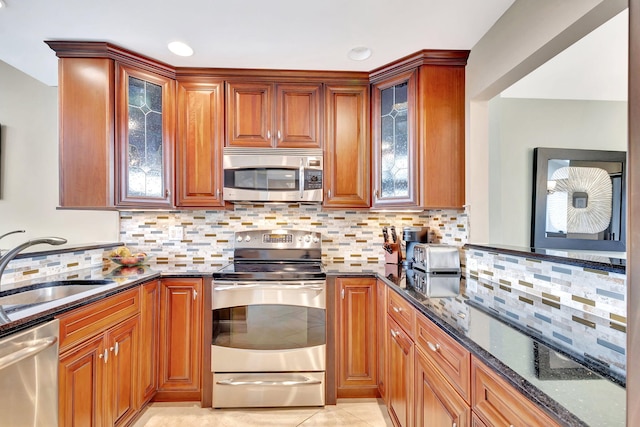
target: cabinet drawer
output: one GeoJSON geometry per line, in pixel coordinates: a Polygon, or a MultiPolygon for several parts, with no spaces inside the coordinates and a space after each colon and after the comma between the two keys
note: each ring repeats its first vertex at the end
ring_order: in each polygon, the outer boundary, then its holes
{"type": "Polygon", "coordinates": [[[473,385],[472,396],[472,409],[486,425],[495,426],[525,426],[555,427],[559,425],[513,387],[474,357],[472,357],[472,381],[473,385]]]}
{"type": "Polygon", "coordinates": [[[415,315],[415,311],[411,304],[395,292],[388,288],[387,305],[387,311],[392,318],[399,324],[410,337],[412,340],[414,335],[415,315]]]}
{"type": "Polygon", "coordinates": [[[416,344],[430,360],[436,365],[451,384],[466,402],[470,404],[470,353],[422,314],[416,314],[416,329],[415,338],[416,344]]]}
{"type": "Polygon", "coordinates": [[[90,304],[64,314],[58,317],[60,321],[60,354],[74,344],[79,342],[93,335],[104,331],[121,321],[138,313],[140,308],[139,297],[139,289],[135,288],[90,304]]]}

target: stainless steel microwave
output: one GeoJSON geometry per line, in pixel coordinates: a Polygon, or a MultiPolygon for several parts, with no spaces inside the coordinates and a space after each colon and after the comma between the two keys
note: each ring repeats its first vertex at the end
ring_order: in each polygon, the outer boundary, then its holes
{"type": "Polygon", "coordinates": [[[236,202],[323,202],[323,153],[321,149],[242,148],[234,147],[226,147],[223,152],[223,170],[224,174],[223,197],[225,201],[236,202]]]}

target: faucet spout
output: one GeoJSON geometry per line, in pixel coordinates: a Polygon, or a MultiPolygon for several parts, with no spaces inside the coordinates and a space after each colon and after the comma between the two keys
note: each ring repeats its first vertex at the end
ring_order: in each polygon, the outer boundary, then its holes
{"type": "Polygon", "coordinates": [[[0,239],[1,239],[9,235],[17,233],[23,233],[26,231],[24,230],[13,230],[15,231],[11,231],[4,234],[0,235],[0,239]]]}
{"type": "Polygon", "coordinates": [[[14,259],[16,255],[28,247],[35,245],[42,244],[59,245],[67,243],[66,239],[58,237],[48,237],[44,238],[40,238],[27,241],[15,247],[7,252],[7,253],[0,257],[0,283],[1,281],[2,275],[9,262],[14,259]]]}

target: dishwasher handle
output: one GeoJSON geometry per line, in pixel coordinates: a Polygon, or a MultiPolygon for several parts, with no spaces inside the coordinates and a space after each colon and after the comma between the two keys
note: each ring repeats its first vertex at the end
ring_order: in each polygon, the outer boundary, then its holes
{"type": "Polygon", "coordinates": [[[0,370],[4,369],[27,358],[34,356],[53,345],[57,342],[58,338],[54,336],[47,337],[30,341],[26,341],[22,344],[27,344],[28,346],[0,358],[0,370]]]}

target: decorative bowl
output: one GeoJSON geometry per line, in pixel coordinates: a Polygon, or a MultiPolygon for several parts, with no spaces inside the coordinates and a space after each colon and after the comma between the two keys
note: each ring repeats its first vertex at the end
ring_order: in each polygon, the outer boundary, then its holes
{"type": "Polygon", "coordinates": [[[111,261],[119,265],[128,267],[137,266],[144,264],[149,261],[152,257],[149,255],[138,255],[134,254],[129,256],[113,256],[109,257],[111,261]]]}

